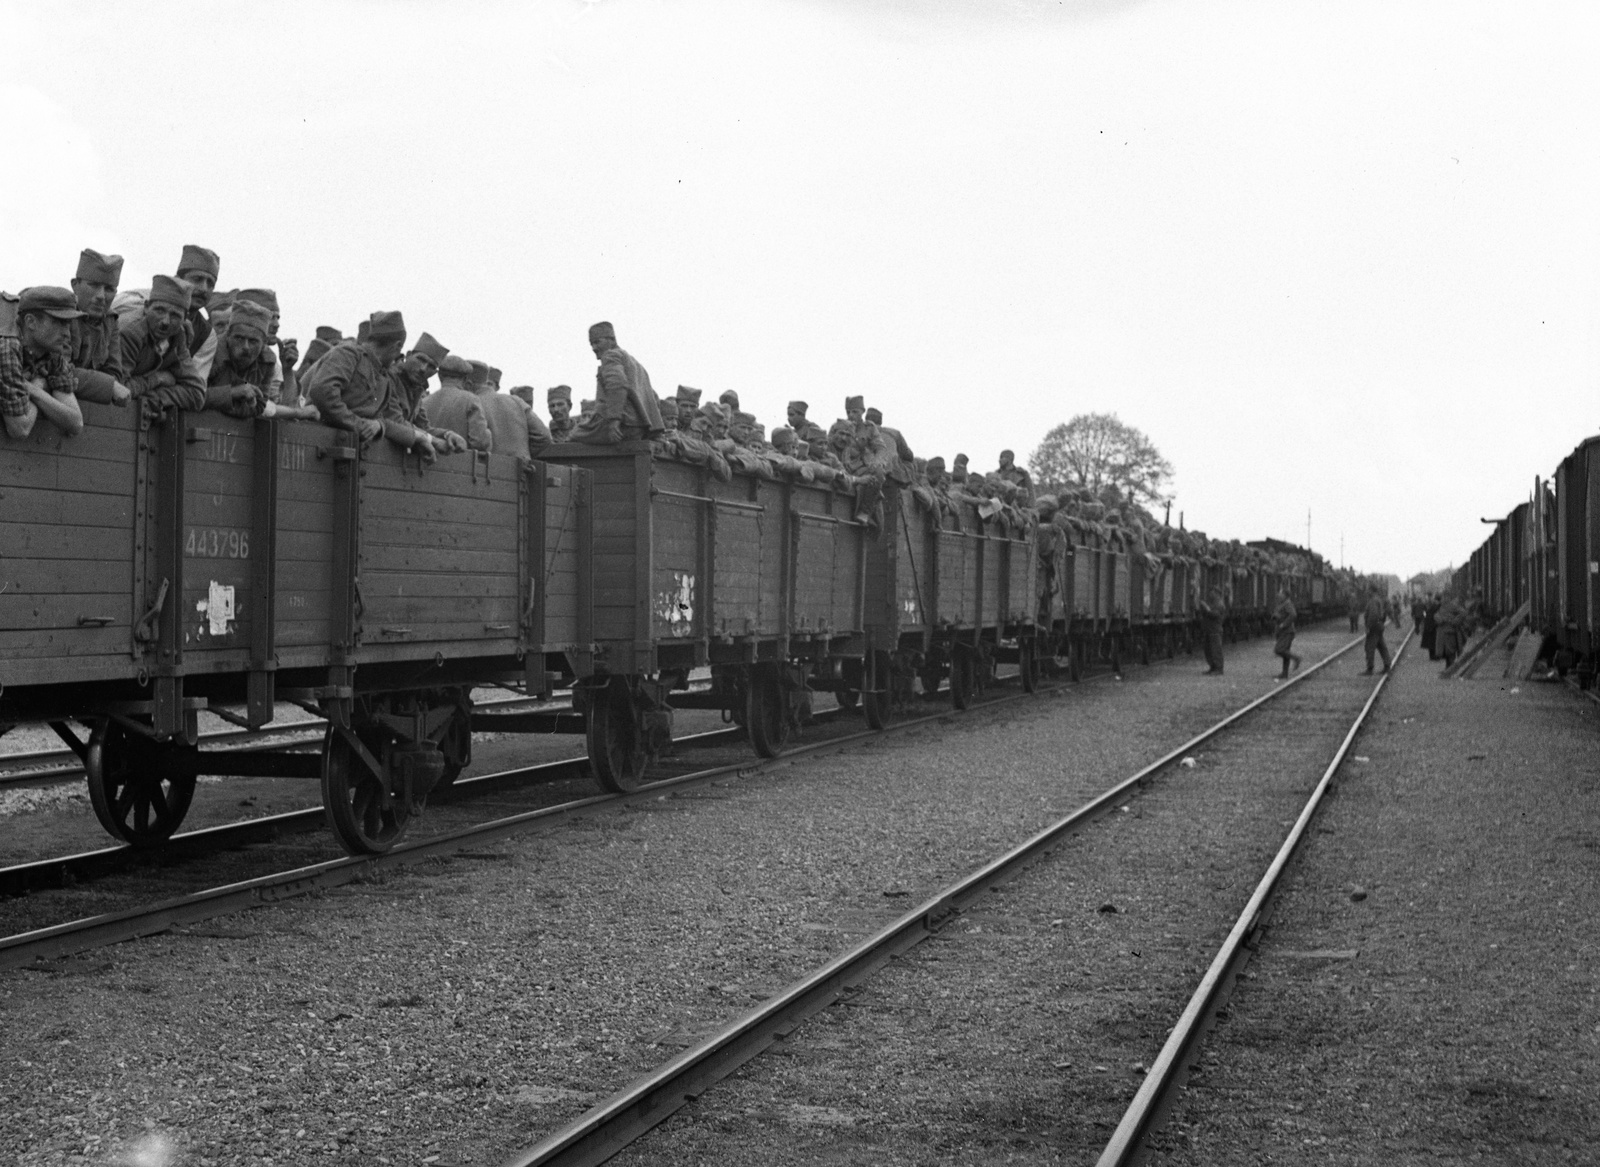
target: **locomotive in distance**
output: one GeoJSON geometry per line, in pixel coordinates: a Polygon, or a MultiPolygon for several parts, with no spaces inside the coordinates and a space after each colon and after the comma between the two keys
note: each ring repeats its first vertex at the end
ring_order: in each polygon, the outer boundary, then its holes
{"type": "Polygon", "coordinates": [[[182,352],[171,377],[124,382],[70,363],[92,325],[55,289],[55,349],[39,345],[38,288],[13,301],[11,327],[0,317],[0,368],[8,354],[56,404],[0,444],[0,723],[48,722],[84,761],[94,811],[111,835],[136,845],[158,845],[181,825],[201,774],[272,774],[319,779],[330,827],[351,853],[391,848],[430,794],[470,763],[473,730],[583,733],[595,779],[606,790],[637,788],[649,759],[671,741],[673,709],[715,708],[744,726],[757,753],[775,756],[809,718],[813,693],[829,693],[878,728],[916,696],[947,689],[958,708],[1009,663],[1030,689],[1045,672],[1187,650],[1197,633],[1196,599],[1213,589],[1226,597],[1229,636],[1265,631],[1280,587],[1309,618],[1341,611],[1363,581],[1306,550],[1270,541],[1248,545],[1169,527],[1129,503],[1080,491],[1039,498],[1009,458],[991,475],[918,459],[854,397],[830,431],[806,434],[803,402],[770,443],[736,400],[700,403],[695,389],[661,401],[606,325],[590,337],[600,363],[594,411],[546,429],[524,400],[514,442],[473,449],[470,412],[458,430],[435,424],[461,392],[491,417],[513,398],[425,334],[406,352],[400,313],[375,313],[352,340],[330,337],[295,370],[291,342],[276,339],[276,309],[232,293],[198,315],[191,284],[160,279],[126,316],[142,364],[160,297],[190,298],[157,359],[182,352]],[[254,729],[270,725],[277,702],[296,703],[329,721],[319,755],[198,749],[201,710],[254,729]],[[472,691],[501,685],[537,698],[570,687],[572,710],[499,715],[473,711],[472,691]],[[201,326],[213,343],[210,373],[189,367],[201,326]],[[341,367],[343,416],[328,404],[328,369],[341,367]],[[422,397],[434,370],[459,377],[422,397]],[[206,381],[205,399],[172,390],[206,381]],[[238,357],[256,362],[243,390],[238,357]]]}

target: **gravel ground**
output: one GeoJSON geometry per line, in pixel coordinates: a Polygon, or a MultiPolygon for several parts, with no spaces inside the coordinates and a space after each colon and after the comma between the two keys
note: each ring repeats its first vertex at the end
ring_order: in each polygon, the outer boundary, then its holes
{"type": "Polygon", "coordinates": [[[1357,745],[1370,763],[1347,768],[1281,899],[1276,919],[1210,1042],[1206,1072],[1187,1092],[1158,1161],[1178,1165],[1232,1162],[1592,1164],[1600,1160],[1600,1095],[1593,1066],[1600,1049],[1600,945],[1600,775],[1594,756],[1599,707],[1559,685],[1501,682],[1502,664],[1491,659],[1472,681],[1442,681],[1422,653],[1401,668],[1382,699],[1382,719],[1357,745]]]}
{"type": "MultiPolygon", "coordinates": [[[[1126,681],[1089,683],[901,736],[498,844],[495,850],[405,870],[387,878],[57,963],[48,971],[0,973],[0,1033],[11,1067],[0,1079],[0,1141],[22,1164],[105,1161],[109,1148],[167,1139],[181,1163],[304,1162],[324,1155],[367,1163],[493,1163],[851,943],[850,929],[865,930],[1004,849],[1271,684],[1268,641],[1233,646],[1226,678],[1201,678],[1194,662],[1129,671],[1126,681]]],[[[1318,655],[1347,638],[1329,631],[1302,635],[1308,655],[1318,655]]]]}

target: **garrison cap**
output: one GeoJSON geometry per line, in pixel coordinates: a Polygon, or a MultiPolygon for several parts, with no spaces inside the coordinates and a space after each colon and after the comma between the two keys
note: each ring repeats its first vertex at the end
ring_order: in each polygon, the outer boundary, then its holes
{"type": "Polygon", "coordinates": [[[750,413],[734,409],[732,412],[732,419],[742,425],[754,427],[756,423],[756,416],[750,413]]]}
{"type": "Polygon", "coordinates": [[[469,358],[470,371],[467,380],[469,385],[476,387],[488,383],[489,367],[486,362],[469,358]]]}
{"type": "Polygon", "coordinates": [[[613,325],[607,321],[602,321],[591,325],[588,331],[589,340],[591,344],[602,337],[608,337],[615,341],[616,335],[613,325]]]}
{"type": "Polygon", "coordinates": [[[929,472],[936,470],[943,472],[946,468],[946,464],[943,456],[936,455],[926,460],[925,469],[929,472]]]}
{"type": "Polygon", "coordinates": [[[853,423],[847,419],[837,419],[830,428],[829,433],[830,439],[839,435],[853,438],[855,431],[853,423]]]}
{"type": "Polygon", "coordinates": [[[75,279],[96,283],[106,284],[114,288],[119,285],[124,259],[119,255],[106,255],[92,249],[84,249],[80,255],[75,279]]]}
{"type": "Polygon", "coordinates": [[[180,274],[186,271],[201,271],[209,275],[214,279],[219,275],[220,261],[217,253],[201,246],[192,244],[185,244],[176,270],[180,274]]]}
{"type": "Polygon", "coordinates": [[[547,390],[547,402],[553,402],[559,400],[565,400],[570,404],[572,397],[572,390],[570,386],[564,384],[553,387],[547,390]]]}
{"type": "Polygon", "coordinates": [[[520,385],[511,388],[509,392],[513,396],[525,402],[531,409],[533,404],[534,396],[536,391],[534,387],[529,385],[520,385]]]}
{"type": "Polygon", "coordinates": [[[20,294],[16,312],[18,317],[26,313],[42,313],[61,320],[71,320],[83,317],[84,313],[77,308],[77,298],[71,290],[52,286],[38,286],[24,289],[20,294]]]}
{"type": "Polygon", "coordinates": [[[451,353],[439,363],[441,375],[464,380],[470,376],[472,371],[471,365],[467,360],[451,353]]]}
{"type": "Polygon", "coordinates": [[[796,432],[787,425],[775,427],[771,435],[771,441],[774,446],[781,446],[797,440],[796,432]]]}
{"type": "Polygon", "coordinates": [[[1003,460],[1007,458],[1012,458],[1014,461],[1014,451],[1010,449],[1005,449],[1000,452],[1000,458],[1003,460]]]}
{"type": "Polygon", "coordinates": [[[265,306],[253,301],[241,299],[234,304],[228,323],[229,334],[253,331],[258,333],[264,341],[271,331],[271,313],[265,306]]]}
{"type": "Polygon", "coordinates": [[[727,406],[736,413],[738,413],[740,406],[739,394],[734,390],[730,389],[722,392],[719,396],[719,401],[727,406]]]}
{"type": "Polygon", "coordinates": [[[678,402],[673,398],[667,397],[659,400],[658,409],[664,421],[676,421],[678,414],[678,402]]]}
{"type": "Polygon", "coordinates": [[[879,425],[882,425],[883,417],[881,411],[875,407],[870,407],[865,410],[865,419],[879,425]]]}
{"type": "Polygon", "coordinates": [[[441,364],[450,351],[425,331],[419,335],[412,351],[428,357],[436,366],[441,364]]]}
{"type": "Polygon", "coordinates": [[[259,288],[251,288],[238,291],[236,298],[240,301],[249,301],[264,307],[272,314],[279,314],[280,308],[275,291],[271,289],[259,288]]]}
{"type": "Polygon", "coordinates": [[[315,333],[316,339],[321,340],[331,346],[338,343],[344,339],[341,330],[334,326],[316,326],[315,333]]]}
{"type": "Polygon", "coordinates": [[[805,416],[808,409],[808,403],[802,400],[796,400],[788,402],[787,409],[788,413],[798,413],[801,417],[805,416]]]}
{"type": "Polygon", "coordinates": [[[723,404],[719,402],[705,402],[698,408],[701,415],[714,420],[728,420],[728,412],[723,404]]]}
{"type": "Polygon", "coordinates": [[[598,402],[594,399],[582,399],[580,402],[580,414],[587,417],[593,414],[597,408],[598,402]]]}
{"type": "Polygon", "coordinates": [[[355,339],[359,342],[364,342],[370,338],[370,320],[364,320],[359,322],[355,339]]]}
{"type": "Polygon", "coordinates": [[[492,366],[488,368],[488,374],[487,379],[489,383],[493,384],[498,388],[503,372],[499,369],[492,366]]]}
{"type": "Polygon", "coordinates": [[[676,397],[678,401],[693,409],[698,409],[702,394],[701,390],[680,384],[676,390],[676,397]]]}
{"type": "Polygon", "coordinates": [[[374,340],[382,341],[397,340],[403,341],[406,335],[406,328],[400,311],[376,311],[369,317],[369,337],[374,340]]]}
{"type": "Polygon", "coordinates": [[[963,453],[958,453],[955,457],[954,464],[958,466],[965,466],[968,464],[969,460],[968,456],[963,453]]]}
{"type": "Polygon", "coordinates": [[[159,274],[152,276],[152,284],[147,303],[165,303],[179,308],[186,313],[189,309],[192,301],[192,286],[186,281],[159,274]]]}
{"type": "Polygon", "coordinates": [[[847,396],[845,403],[845,408],[847,413],[853,410],[860,410],[864,409],[864,396],[847,396]]]}

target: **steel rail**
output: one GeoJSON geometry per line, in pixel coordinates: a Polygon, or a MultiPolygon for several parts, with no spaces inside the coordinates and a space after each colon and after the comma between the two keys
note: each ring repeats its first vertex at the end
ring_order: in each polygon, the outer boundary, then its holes
{"type": "MultiPolygon", "coordinates": [[[[326,824],[326,808],[318,806],[233,822],[176,834],[157,847],[135,847],[124,844],[18,864],[0,868],[0,898],[12,898],[34,890],[58,888],[123,870],[145,859],[195,858],[242,845],[271,840],[283,834],[317,830],[326,824]]],[[[587,771],[587,757],[575,757],[460,779],[436,796],[435,803],[457,802],[513,785],[545,785],[582,777],[587,771]]],[[[737,727],[689,735],[675,740],[675,745],[706,746],[739,739],[745,731],[737,727]]]]}
{"type": "Polygon", "coordinates": [[[882,929],[688,1050],[639,1078],[570,1123],[504,1161],[504,1167],[572,1167],[601,1164],[790,1032],[895,958],[934,933],[989,888],[1016,874],[1024,864],[1052,850],[1064,837],[1114,807],[1159,772],[1252,711],[1277,698],[1362,643],[1359,637],[1180,745],[973,873],[950,885],[882,929]]]}
{"type": "Polygon", "coordinates": [[[1150,1149],[1146,1142],[1171,1112],[1195,1051],[1239,975],[1247,965],[1254,947],[1252,941],[1269,922],[1281,876],[1300,844],[1333,779],[1409,643],[1412,631],[1406,632],[1389,668],[1380,676],[1313,791],[1195,991],[1098,1160],[1097,1167],[1129,1167],[1142,1161],[1150,1149]]]}
{"type": "MultiPolygon", "coordinates": [[[[648,783],[632,792],[591,796],[478,824],[431,838],[402,844],[383,854],[344,857],[214,888],[121,912],[103,914],[0,938],[0,970],[109,945],[352,882],[375,872],[449,855],[465,848],[600,811],[657,799],[665,792],[702,785],[720,778],[748,776],[798,758],[844,748],[936,722],[952,715],[948,709],[891,724],[883,730],[865,729],[826,740],[799,745],[772,759],[753,758],[648,783]]],[[[975,702],[971,712],[1035,695],[1021,691],[975,702]]],[[[684,742],[721,735],[743,735],[741,727],[680,739],[684,742]]],[[[484,782],[518,773],[508,772],[472,780],[484,782]]],[[[295,813],[322,816],[322,809],[295,813]]],[[[1038,692],[1053,691],[1061,686],[1049,686],[1038,692]]]]}

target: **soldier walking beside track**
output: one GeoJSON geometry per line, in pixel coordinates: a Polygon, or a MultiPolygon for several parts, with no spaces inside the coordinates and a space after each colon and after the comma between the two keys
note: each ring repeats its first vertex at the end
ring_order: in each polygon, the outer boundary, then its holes
{"type": "Polygon", "coordinates": [[[1200,617],[1205,657],[1208,665],[1205,675],[1221,675],[1224,671],[1223,630],[1227,607],[1221,589],[1217,587],[1211,588],[1204,599],[1198,598],[1198,585],[1196,585],[1196,609],[1200,617]]]}
{"type": "Polygon", "coordinates": [[[1374,583],[1371,587],[1364,614],[1365,624],[1365,636],[1366,676],[1374,672],[1374,654],[1380,655],[1384,663],[1383,672],[1388,672],[1391,665],[1391,655],[1383,637],[1385,623],[1388,618],[1388,607],[1383,598],[1380,585],[1374,583]]]}
{"type": "Polygon", "coordinates": [[[1281,587],[1277,594],[1277,603],[1274,614],[1276,641],[1274,651],[1283,660],[1283,668],[1280,679],[1286,679],[1292,670],[1300,667],[1303,658],[1291,651],[1296,631],[1297,611],[1286,590],[1281,587]]]}

